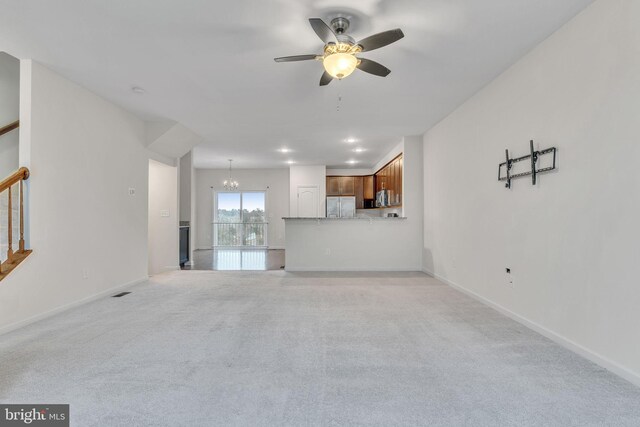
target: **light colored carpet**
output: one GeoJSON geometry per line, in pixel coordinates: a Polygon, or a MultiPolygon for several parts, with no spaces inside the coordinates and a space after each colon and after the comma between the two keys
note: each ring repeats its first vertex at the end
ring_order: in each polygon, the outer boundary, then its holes
{"type": "Polygon", "coordinates": [[[295,274],[282,272],[238,273],[184,271],[167,274],[132,289],[133,293],[122,298],[105,298],[0,337],[0,401],[4,403],[70,403],[73,426],[359,425],[526,426],[640,426],[640,389],[445,285],[422,274],[295,274]]]}

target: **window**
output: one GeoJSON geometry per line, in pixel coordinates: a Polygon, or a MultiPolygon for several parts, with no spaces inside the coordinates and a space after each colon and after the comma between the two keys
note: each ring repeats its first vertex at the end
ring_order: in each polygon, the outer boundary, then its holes
{"type": "Polygon", "coordinates": [[[215,246],[235,247],[250,246],[267,246],[266,195],[265,191],[249,191],[245,192],[215,192],[214,204],[213,241],[215,246]]]}

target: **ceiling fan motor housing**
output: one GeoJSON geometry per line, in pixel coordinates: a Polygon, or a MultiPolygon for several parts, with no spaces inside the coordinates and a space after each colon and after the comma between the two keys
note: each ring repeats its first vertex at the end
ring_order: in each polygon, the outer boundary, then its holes
{"type": "Polygon", "coordinates": [[[330,23],[335,33],[338,35],[346,33],[350,25],[350,20],[344,17],[337,17],[333,19],[332,19],[330,23]]]}

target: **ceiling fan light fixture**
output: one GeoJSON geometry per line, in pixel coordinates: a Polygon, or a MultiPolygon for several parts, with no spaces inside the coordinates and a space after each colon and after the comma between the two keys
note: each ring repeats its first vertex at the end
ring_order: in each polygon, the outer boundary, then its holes
{"type": "Polygon", "coordinates": [[[340,16],[331,20],[331,26],[327,25],[321,18],[310,18],[309,23],[316,34],[324,43],[323,55],[306,54],[274,58],[275,62],[292,62],[312,60],[321,60],[325,71],[320,78],[319,86],[325,86],[335,79],[340,80],[352,74],[357,68],[364,72],[385,78],[391,71],[386,67],[374,61],[363,58],[358,58],[356,54],[381,48],[397,41],[404,37],[403,32],[398,28],[375,34],[356,42],[357,41],[346,32],[350,25],[349,18],[340,16]]]}
{"type": "Polygon", "coordinates": [[[340,42],[336,44],[332,43],[325,45],[324,53],[322,60],[325,71],[334,78],[340,80],[352,74],[355,70],[360,62],[355,55],[357,53],[361,50],[361,46],[348,43],[340,42]]]}
{"type": "Polygon", "coordinates": [[[356,68],[358,64],[358,59],[353,54],[337,52],[337,53],[330,54],[324,57],[323,62],[324,69],[333,77],[339,80],[349,76],[356,68]]]}

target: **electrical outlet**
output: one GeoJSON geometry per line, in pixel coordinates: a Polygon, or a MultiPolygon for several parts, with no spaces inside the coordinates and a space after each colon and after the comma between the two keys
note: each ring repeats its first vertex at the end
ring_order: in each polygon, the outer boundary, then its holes
{"type": "Polygon", "coordinates": [[[332,253],[331,252],[330,248],[326,248],[325,251],[325,255],[328,256],[332,253]]]}
{"type": "Polygon", "coordinates": [[[136,189],[134,188],[130,188],[128,189],[128,193],[130,196],[134,196],[136,192],[136,189]]]}
{"type": "Polygon", "coordinates": [[[82,278],[84,279],[88,279],[88,271],[87,269],[83,269],[82,272],[82,278]]]}

